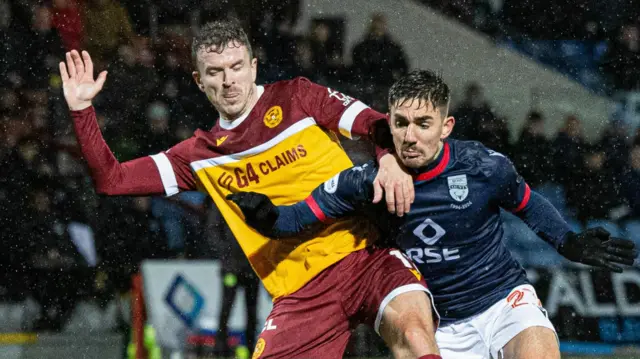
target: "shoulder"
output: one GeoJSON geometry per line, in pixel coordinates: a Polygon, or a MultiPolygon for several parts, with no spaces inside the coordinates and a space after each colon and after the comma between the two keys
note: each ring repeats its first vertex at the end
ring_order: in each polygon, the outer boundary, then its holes
{"type": "Polygon", "coordinates": [[[297,77],[287,80],[282,80],[278,81],[268,84],[264,85],[266,91],[277,91],[279,92],[285,90],[289,90],[293,91],[305,88],[311,87],[314,83],[308,79],[304,77],[297,77]]]}
{"type": "Polygon", "coordinates": [[[474,168],[479,172],[489,177],[502,172],[507,168],[512,166],[511,162],[506,155],[491,149],[476,141],[463,141],[450,139],[449,142],[457,162],[474,168]]]}
{"type": "Polygon", "coordinates": [[[177,157],[189,162],[196,158],[211,145],[212,137],[212,132],[199,129],[198,128],[191,137],[184,140],[176,144],[164,153],[173,157],[177,157]]]}

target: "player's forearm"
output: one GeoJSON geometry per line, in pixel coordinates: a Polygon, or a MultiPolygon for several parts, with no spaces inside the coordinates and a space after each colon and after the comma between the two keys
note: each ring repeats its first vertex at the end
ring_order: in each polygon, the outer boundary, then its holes
{"type": "Polygon", "coordinates": [[[71,115],[74,123],[74,129],[83,155],[87,163],[98,193],[110,195],[138,195],[161,194],[165,192],[155,162],[149,157],[140,158],[121,164],[117,160],[104,140],[97,122],[95,111],[93,106],[79,111],[72,111],[71,115]]]}
{"type": "Polygon", "coordinates": [[[306,228],[322,221],[318,218],[306,201],[302,201],[290,206],[278,206],[278,218],[273,228],[273,233],[268,234],[273,237],[282,238],[292,237],[303,232],[306,228]]]}
{"type": "Polygon", "coordinates": [[[361,167],[354,167],[343,171],[316,188],[305,200],[290,206],[278,206],[279,215],[274,228],[279,237],[291,236],[301,232],[311,225],[346,216],[365,204],[370,202],[372,198],[372,183],[378,170],[370,163],[361,167]]]}
{"type": "Polygon", "coordinates": [[[552,204],[542,196],[531,190],[531,196],[526,206],[521,211],[516,213],[536,234],[552,245],[557,249],[563,242],[568,234],[571,230],[567,222],[562,217],[552,204]]]}

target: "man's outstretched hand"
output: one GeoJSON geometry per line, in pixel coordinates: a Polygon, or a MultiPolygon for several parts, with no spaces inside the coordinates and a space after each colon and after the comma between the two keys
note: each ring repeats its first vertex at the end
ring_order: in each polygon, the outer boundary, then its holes
{"type": "Polygon", "coordinates": [[[60,62],[59,67],[63,85],[63,91],[66,102],[71,110],[81,110],[91,106],[91,101],[100,91],[105,83],[107,72],[103,71],[99,74],[98,78],[94,79],[93,70],[93,63],[88,52],[82,50],[82,56],[75,50],[66,53],[66,62],[60,62]]]}
{"type": "Polygon", "coordinates": [[[600,227],[589,229],[581,233],[570,233],[563,244],[559,247],[558,252],[568,259],[577,262],[597,267],[608,269],[612,271],[620,273],[623,269],[617,264],[632,265],[637,255],[634,242],[624,239],[615,238],[611,237],[609,232],[600,227]]]}
{"type": "Polygon", "coordinates": [[[268,237],[274,237],[274,227],[279,215],[278,209],[266,195],[253,192],[238,192],[227,196],[226,199],[233,201],[240,208],[244,215],[246,223],[257,230],[260,233],[268,237]]]}

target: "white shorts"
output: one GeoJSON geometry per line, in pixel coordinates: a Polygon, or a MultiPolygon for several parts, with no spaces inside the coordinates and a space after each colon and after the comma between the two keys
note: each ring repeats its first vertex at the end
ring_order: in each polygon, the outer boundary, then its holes
{"type": "Polygon", "coordinates": [[[540,326],[555,330],[539,300],[534,288],[530,285],[520,285],[512,290],[506,298],[499,301],[485,311],[477,315],[459,322],[438,328],[436,334],[436,340],[443,359],[499,359],[503,347],[519,333],[530,327],[540,326]]]}

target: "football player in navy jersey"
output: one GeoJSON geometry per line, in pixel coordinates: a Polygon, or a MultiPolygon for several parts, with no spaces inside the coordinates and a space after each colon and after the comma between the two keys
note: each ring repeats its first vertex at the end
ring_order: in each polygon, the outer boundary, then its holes
{"type": "MultiPolygon", "coordinates": [[[[460,141],[448,138],[454,128],[455,120],[448,116],[450,94],[448,86],[438,75],[428,71],[414,71],[393,84],[389,94],[390,124],[396,154],[414,175],[415,200],[410,211],[402,217],[390,216],[381,210],[376,220],[387,225],[388,232],[405,254],[395,251],[408,267],[416,266],[424,276],[433,294],[435,305],[441,320],[435,337],[444,359],[505,358],[560,358],[560,353],[555,330],[520,264],[515,261],[506,247],[500,212],[501,208],[515,213],[537,234],[570,260],[619,272],[622,265],[632,265],[636,254],[633,242],[610,237],[609,233],[600,228],[574,233],[557,211],[546,199],[530,189],[508,158],[476,142],[460,141]]],[[[371,208],[376,167],[374,163],[345,170],[314,190],[306,200],[289,206],[274,206],[267,196],[252,192],[238,193],[229,196],[242,210],[248,223],[263,234],[275,239],[284,238],[303,231],[313,231],[335,218],[371,208]]]]}

